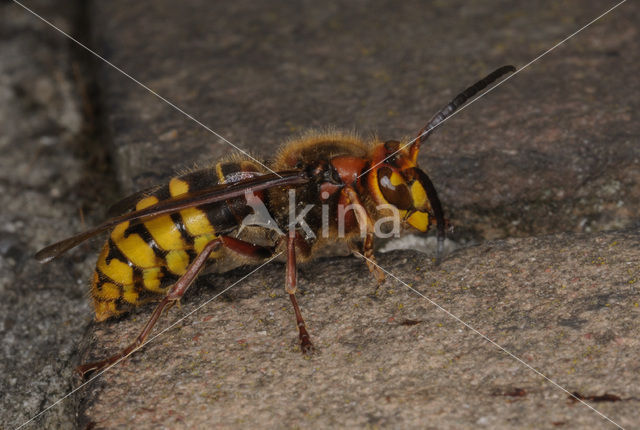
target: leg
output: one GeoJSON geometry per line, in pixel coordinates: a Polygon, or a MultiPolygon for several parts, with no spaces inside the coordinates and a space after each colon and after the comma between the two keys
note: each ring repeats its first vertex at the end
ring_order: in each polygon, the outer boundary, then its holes
{"type": "Polygon", "coordinates": [[[376,293],[378,287],[385,281],[385,274],[379,267],[371,262],[375,261],[373,244],[374,242],[374,227],[372,222],[354,189],[349,186],[345,186],[342,191],[350,204],[354,205],[354,211],[359,225],[365,229],[365,238],[364,238],[362,254],[366,257],[365,261],[369,270],[376,279],[377,281],[376,293]]]}
{"type": "Polygon", "coordinates": [[[314,349],[313,345],[310,340],[310,337],[306,329],[305,323],[301,314],[295,295],[297,288],[296,252],[295,249],[296,236],[295,232],[289,232],[287,239],[287,266],[285,288],[288,293],[294,308],[299,335],[302,354],[310,354],[314,349]]]}
{"type": "Polygon", "coordinates": [[[265,248],[257,246],[230,237],[222,236],[207,244],[202,251],[190,264],[185,272],[172,287],[167,293],[163,299],[157,306],[152,315],[134,342],[120,352],[110,357],[100,361],[80,365],[76,369],[84,379],[89,373],[101,370],[125,358],[134,352],[142,346],[164,310],[169,308],[179,301],[189,287],[202,269],[206,264],[208,258],[213,251],[220,246],[225,246],[241,254],[256,257],[264,257],[269,250],[265,248]]]}

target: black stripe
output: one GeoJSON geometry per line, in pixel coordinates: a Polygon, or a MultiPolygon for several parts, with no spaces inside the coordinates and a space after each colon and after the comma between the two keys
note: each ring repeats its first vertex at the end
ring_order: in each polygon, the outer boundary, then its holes
{"type": "Polygon", "coordinates": [[[151,195],[155,197],[160,201],[166,200],[170,198],[171,196],[168,183],[159,188],[155,191],[151,195]]]}
{"type": "Polygon", "coordinates": [[[231,174],[239,172],[242,168],[240,163],[236,162],[229,162],[225,163],[219,163],[221,174],[222,172],[223,178],[218,178],[222,181],[225,181],[227,177],[231,174]]]}
{"type": "Polygon", "coordinates": [[[149,301],[150,299],[153,300],[157,300],[159,295],[161,295],[164,293],[159,293],[148,290],[145,288],[140,289],[142,290],[135,289],[138,294],[138,301],[143,303],[149,301]]]}
{"type": "Polygon", "coordinates": [[[96,272],[98,275],[99,281],[98,279],[98,283],[95,284],[98,285],[99,283],[100,288],[98,289],[101,289],[101,287],[104,282],[108,282],[115,283],[113,280],[106,275],[97,267],[95,268],[96,272]]]}
{"type": "Polygon", "coordinates": [[[124,237],[128,237],[130,234],[135,234],[139,235],[142,239],[153,251],[156,256],[161,259],[165,258],[168,252],[159,246],[143,222],[138,224],[131,225],[124,231],[124,237]]]}
{"type": "Polygon", "coordinates": [[[170,272],[166,266],[162,266],[161,269],[162,276],[161,279],[161,288],[165,288],[170,285],[172,285],[181,277],[170,272]]]}
{"type": "Polygon", "coordinates": [[[189,246],[193,246],[194,240],[192,236],[188,232],[184,223],[182,215],[178,212],[179,213],[173,213],[169,215],[176,226],[181,235],[181,236],[185,243],[189,246]]]}
{"type": "Polygon", "coordinates": [[[191,249],[187,249],[185,250],[188,256],[189,260],[189,265],[196,258],[198,254],[196,252],[192,247],[191,249]]]}
{"type": "Polygon", "coordinates": [[[134,267],[133,263],[131,262],[117,246],[110,236],[108,240],[109,251],[105,259],[105,263],[109,266],[111,259],[115,259],[122,262],[127,264],[131,267],[134,267]]]}
{"type": "Polygon", "coordinates": [[[208,221],[214,229],[216,234],[223,234],[237,227],[238,224],[233,214],[226,203],[227,202],[218,202],[213,204],[204,206],[200,208],[205,214],[208,221]]]}
{"type": "Polygon", "coordinates": [[[197,191],[217,185],[219,183],[219,179],[214,169],[203,169],[191,172],[177,178],[187,183],[189,192],[197,191]]]}
{"type": "Polygon", "coordinates": [[[107,299],[100,297],[94,296],[93,300],[94,300],[101,303],[107,303],[114,302],[118,299],[107,299]]]}
{"type": "MultiPolygon", "coordinates": [[[[237,227],[238,222],[226,202],[218,202],[201,208],[205,212],[207,219],[214,229],[217,234],[223,234],[237,227]]],[[[217,181],[220,183],[224,183],[227,179],[228,176],[238,172],[242,167],[240,163],[234,162],[228,162],[226,163],[219,163],[218,165],[222,174],[222,178],[217,177],[217,181]]]]}
{"type": "MultiPolygon", "coordinates": [[[[143,270],[140,268],[136,266],[133,270],[133,274],[132,278],[133,280],[133,285],[137,287],[142,286],[144,290],[144,285],[143,270]]],[[[137,293],[140,293],[139,292],[138,288],[135,288],[137,293]]]]}
{"type": "Polygon", "coordinates": [[[123,297],[119,297],[119,298],[115,300],[115,308],[117,313],[127,313],[134,309],[135,305],[125,301],[123,297]]]}
{"type": "MultiPolygon", "coordinates": [[[[102,288],[104,284],[108,282],[117,287],[119,291],[119,295],[122,296],[123,292],[123,285],[120,284],[114,281],[107,276],[100,272],[99,274],[100,278],[98,283],[96,283],[96,289],[101,292],[102,292],[102,288]]],[[[108,301],[110,300],[103,299],[103,301],[108,301]]]]}

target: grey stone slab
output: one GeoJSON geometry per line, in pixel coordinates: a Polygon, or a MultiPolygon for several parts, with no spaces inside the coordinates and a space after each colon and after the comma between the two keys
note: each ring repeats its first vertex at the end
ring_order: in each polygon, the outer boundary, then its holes
{"type": "MultiPolygon", "coordinates": [[[[589,403],[624,428],[634,428],[640,420],[640,344],[637,335],[640,324],[640,244],[637,232],[564,235],[490,242],[453,253],[438,269],[420,253],[398,251],[381,255],[378,262],[427,298],[423,298],[390,278],[375,299],[371,295],[376,285],[364,265],[354,258],[324,259],[302,269],[300,302],[318,352],[310,359],[304,359],[297,346],[297,334],[288,299],[281,286],[285,267],[277,264],[262,269],[168,331],[121,365],[104,374],[88,395],[92,401],[85,412],[100,428],[333,428],[613,428],[612,424],[581,404],[571,401],[567,394],[430,303],[430,299],[565,388],[585,396],[616,395],[621,401],[589,403]]],[[[138,313],[131,319],[99,325],[95,333],[100,342],[90,355],[99,358],[122,347],[136,334],[148,313],[138,313]]],[[[161,323],[163,329],[239,279],[247,270],[241,270],[228,277],[208,277],[161,323]]]]}
{"type": "MultiPolygon", "coordinates": [[[[91,247],[83,247],[71,257],[47,266],[41,265],[31,258],[37,249],[82,229],[82,213],[88,222],[92,222],[91,212],[101,200],[96,194],[103,195],[108,191],[100,182],[102,169],[96,157],[96,142],[91,141],[84,116],[82,90],[87,87],[82,67],[66,39],[11,2],[1,2],[0,7],[0,290],[2,297],[0,304],[0,428],[15,428],[69,392],[78,381],[73,376],[73,370],[79,359],[78,350],[91,319],[91,311],[86,299],[87,277],[95,258],[91,247]]],[[[72,2],[31,1],[28,5],[44,15],[63,30],[73,32],[77,10],[72,2]]],[[[78,398],[72,396],[31,424],[31,428],[75,428],[78,398]]]]}

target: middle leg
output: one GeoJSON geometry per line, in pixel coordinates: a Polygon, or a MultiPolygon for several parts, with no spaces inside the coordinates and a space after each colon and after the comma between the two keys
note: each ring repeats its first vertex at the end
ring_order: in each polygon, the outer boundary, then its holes
{"type": "Polygon", "coordinates": [[[297,233],[294,231],[290,231],[287,237],[287,265],[285,287],[294,308],[299,335],[301,350],[303,354],[309,354],[314,351],[314,347],[311,341],[303,318],[295,296],[297,288],[296,245],[296,241],[297,233]]]}

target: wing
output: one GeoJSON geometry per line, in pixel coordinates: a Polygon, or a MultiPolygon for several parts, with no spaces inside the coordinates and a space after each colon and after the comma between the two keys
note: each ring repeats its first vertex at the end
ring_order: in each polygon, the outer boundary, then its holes
{"type": "Polygon", "coordinates": [[[233,183],[216,185],[208,188],[184,194],[161,201],[144,209],[134,211],[112,218],[89,230],[48,246],[37,252],[34,257],[41,263],[48,262],[84,241],[123,222],[128,221],[134,224],[156,216],[173,213],[187,208],[209,204],[241,196],[248,192],[253,192],[281,186],[303,185],[310,180],[306,172],[298,170],[290,170],[277,173],[273,173],[238,181],[233,183]]]}
{"type": "Polygon", "coordinates": [[[111,218],[135,208],[136,204],[143,198],[152,194],[159,188],[162,186],[157,185],[136,192],[128,196],[123,198],[112,205],[107,211],[107,217],[111,218]]]}

